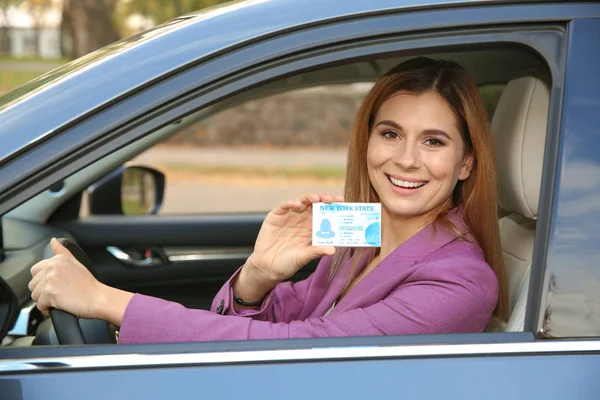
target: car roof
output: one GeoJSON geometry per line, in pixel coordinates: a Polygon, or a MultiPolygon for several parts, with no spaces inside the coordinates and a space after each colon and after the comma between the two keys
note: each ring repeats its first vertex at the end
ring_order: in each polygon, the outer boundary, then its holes
{"type": "Polygon", "coordinates": [[[415,9],[455,6],[478,3],[503,2],[499,0],[382,0],[357,1],[342,0],[249,0],[232,2],[177,18],[151,30],[122,40],[58,68],[0,97],[0,142],[4,143],[0,148],[0,164],[67,124],[80,118],[90,111],[148,83],[167,72],[177,70],[201,58],[241,44],[249,40],[286,30],[321,22],[364,15],[415,9]]]}

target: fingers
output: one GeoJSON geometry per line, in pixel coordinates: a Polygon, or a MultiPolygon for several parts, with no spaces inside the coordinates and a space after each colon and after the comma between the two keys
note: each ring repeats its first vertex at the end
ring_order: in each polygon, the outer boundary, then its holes
{"type": "Polygon", "coordinates": [[[35,301],[38,302],[39,298],[40,298],[42,293],[44,293],[45,282],[43,278],[39,283],[35,285],[31,294],[31,298],[35,301]]]}
{"type": "Polygon", "coordinates": [[[303,212],[310,206],[314,203],[323,202],[323,203],[344,202],[344,196],[333,196],[327,193],[325,194],[318,194],[312,193],[310,194],[305,194],[301,195],[295,200],[289,200],[283,201],[272,211],[276,214],[283,215],[290,211],[297,212],[303,212]]]}
{"type": "Polygon", "coordinates": [[[32,277],[34,277],[47,267],[47,260],[43,260],[35,264],[30,270],[32,277]]]}
{"type": "Polygon", "coordinates": [[[30,269],[33,278],[40,272],[54,263],[50,261],[66,256],[75,259],[71,252],[62,245],[56,238],[52,238],[50,242],[50,246],[55,255],[55,256],[37,263],[30,269]]]}
{"type": "Polygon", "coordinates": [[[37,300],[35,300],[37,304],[37,307],[44,316],[49,317],[50,315],[49,310],[51,306],[51,303],[48,296],[44,293],[40,296],[38,296],[37,300]]]}
{"type": "MultiPolygon", "coordinates": [[[[321,202],[326,203],[331,203],[337,201],[335,197],[327,193],[323,194],[316,194],[312,193],[314,194],[308,194],[299,196],[297,200],[301,202],[309,205],[313,203],[321,202]]],[[[337,196],[340,197],[342,196],[337,196]]]]}
{"type": "Polygon", "coordinates": [[[71,252],[59,242],[56,238],[52,238],[50,242],[51,249],[52,249],[55,255],[62,254],[72,256],[71,252]]]}
{"type": "Polygon", "coordinates": [[[296,201],[301,203],[307,207],[315,203],[323,202],[324,203],[331,203],[341,201],[343,201],[343,196],[333,196],[327,193],[323,194],[316,194],[308,194],[299,196],[296,201]]]}
{"type": "Polygon", "coordinates": [[[75,258],[56,240],[57,247],[52,249],[58,251],[58,254],[49,259],[43,260],[35,264],[31,269],[32,278],[27,287],[31,293],[31,297],[37,304],[38,309],[47,317],[49,308],[52,307],[51,302],[53,287],[51,282],[56,282],[57,274],[61,264],[64,266],[67,262],[69,258],[75,258]],[[61,253],[63,248],[67,253],[61,253]]]}
{"type": "Polygon", "coordinates": [[[32,279],[27,286],[31,293],[31,298],[37,303],[37,307],[45,317],[49,315],[49,308],[48,297],[44,295],[46,287],[48,273],[52,264],[51,258],[47,260],[44,260],[37,263],[31,268],[32,279]]]}
{"type": "Polygon", "coordinates": [[[49,316],[49,310],[51,306],[51,297],[48,292],[49,292],[48,283],[45,275],[44,278],[37,284],[32,292],[31,297],[36,303],[37,307],[44,316],[49,316]]]}
{"type": "Polygon", "coordinates": [[[290,210],[295,209],[297,210],[303,206],[300,202],[293,200],[285,200],[287,201],[282,201],[278,207],[277,207],[272,211],[274,214],[283,215],[290,211],[290,210]]]}
{"type": "MultiPolygon", "coordinates": [[[[66,264],[67,258],[63,255],[56,255],[48,259],[44,260],[37,263],[32,267],[30,271],[33,278],[35,278],[31,280],[34,281],[37,276],[44,271],[51,269],[57,265],[66,264]]],[[[69,256],[76,261],[73,256],[69,254],[69,256]]]]}
{"type": "Polygon", "coordinates": [[[46,260],[37,264],[44,264],[45,266],[40,272],[36,274],[30,282],[28,287],[31,292],[31,297],[34,301],[38,301],[42,294],[47,292],[53,288],[49,287],[49,286],[53,280],[52,278],[55,277],[53,272],[51,260],[46,260]]]}
{"type": "Polygon", "coordinates": [[[311,193],[313,194],[304,194],[300,195],[297,199],[297,201],[306,204],[310,204],[321,201],[321,196],[317,194],[311,193]]]}
{"type": "MultiPolygon", "coordinates": [[[[46,275],[41,269],[38,272],[34,273],[33,270],[36,268],[42,268],[37,265],[41,263],[39,263],[33,266],[32,268],[32,278],[28,285],[30,292],[33,292],[34,290],[46,275]]],[[[44,261],[40,262],[43,263],[44,261]]]]}

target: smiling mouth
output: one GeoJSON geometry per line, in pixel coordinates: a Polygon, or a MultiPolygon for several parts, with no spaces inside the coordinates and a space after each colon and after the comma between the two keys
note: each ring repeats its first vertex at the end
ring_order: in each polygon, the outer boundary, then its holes
{"type": "Polygon", "coordinates": [[[420,181],[416,182],[412,181],[406,181],[392,177],[388,175],[387,176],[388,178],[391,183],[395,186],[407,189],[417,189],[424,186],[427,182],[428,181],[420,181]]]}

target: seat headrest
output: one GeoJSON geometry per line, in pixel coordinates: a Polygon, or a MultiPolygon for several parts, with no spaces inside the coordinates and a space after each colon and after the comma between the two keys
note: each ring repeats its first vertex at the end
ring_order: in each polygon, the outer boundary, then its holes
{"type": "Polygon", "coordinates": [[[499,206],[507,212],[520,214],[526,217],[535,219],[537,215],[548,117],[550,93],[548,86],[540,79],[532,75],[515,79],[509,82],[501,96],[494,114],[491,127],[495,145],[498,171],[499,193],[499,206]]]}

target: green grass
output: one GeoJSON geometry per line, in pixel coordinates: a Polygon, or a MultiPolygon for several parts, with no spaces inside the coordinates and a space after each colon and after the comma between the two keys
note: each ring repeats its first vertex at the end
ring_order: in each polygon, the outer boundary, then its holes
{"type": "Polygon", "coordinates": [[[142,206],[139,201],[124,199],[122,199],[122,206],[123,214],[126,215],[147,215],[148,213],[147,209],[142,206]]]}
{"type": "Polygon", "coordinates": [[[0,63],[2,63],[2,69],[0,69],[0,92],[7,92],[28,82],[44,73],[44,69],[50,70],[61,64],[68,62],[69,60],[65,58],[49,60],[36,57],[29,57],[17,58],[5,56],[0,56],[0,63]],[[19,65],[26,64],[28,63],[48,64],[47,68],[43,67],[42,70],[19,69],[19,65]]]}
{"type": "Polygon", "coordinates": [[[30,62],[54,64],[59,63],[66,63],[72,60],[68,58],[63,57],[56,59],[46,59],[39,57],[34,56],[18,57],[13,57],[4,55],[0,55],[0,62],[30,62]]]}
{"type": "Polygon", "coordinates": [[[42,74],[36,71],[30,71],[8,70],[0,70],[0,91],[5,92],[13,89],[26,83],[42,74]]]}
{"type": "Polygon", "coordinates": [[[237,175],[247,177],[275,177],[296,178],[331,179],[340,179],[345,177],[345,169],[332,167],[315,167],[293,168],[286,168],[280,167],[274,168],[252,167],[224,166],[208,167],[210,166],[199,166],[187,164],[168,164],[164,167],[174,172],[186,172],[204,175],[237,175]]]}

